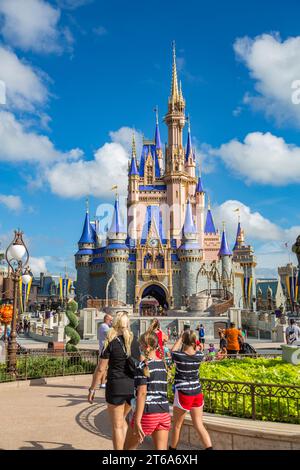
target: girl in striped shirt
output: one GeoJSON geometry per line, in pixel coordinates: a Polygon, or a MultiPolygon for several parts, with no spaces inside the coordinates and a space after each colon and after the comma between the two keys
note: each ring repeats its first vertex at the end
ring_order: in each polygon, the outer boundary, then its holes
{"type": "Polygon", "coordinates": [[[175,392],[173,408],[173,424],[170,450],[175,450],[179,442],[180,432],[187,412],[190,411],[192,421],[193,425],[199,436],[203,444],[205,449],[210,450],[212,449],[211,439],[203,423],[203,406],[204,402],[199,377],[199,368],[200,364],[203,359],[203,351],[197,351],[197,338],[196,333],[186,329],[174,345],[172,349],[172,358],[176,368],[174,384],[175,386],[175,392]]]}
{"type": "Polygon", "coordinates": [[[156,334],[147,332],[140,337],[140,349],[145,358],[144,367],[137,368],[137,373],[135,377],[136,399],[136,409],[127,433],[124,450],[135,450],[141,442],[142,443],[146,435],[151,435],[156,450],[167,450],[168,446],[168,437],[171,420],[169,412],[169,404],[167,394],[167,372],[163,360],[157,358],[156,353],[158,345],[158,338],[156,334]]]}

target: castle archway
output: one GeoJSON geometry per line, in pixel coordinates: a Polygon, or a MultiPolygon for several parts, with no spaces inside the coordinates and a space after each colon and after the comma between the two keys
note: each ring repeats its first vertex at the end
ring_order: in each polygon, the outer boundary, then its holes
{"type": "Polygon", "coordinates": [[[139,308],[140,314],[144,316],[150,316],[163,315],[169,308],[169,297],[167,289],[163,285],[159,283],[155,283],[151,282],[141,288],[140,293],[140,298],[141,300],[139,308]]]}

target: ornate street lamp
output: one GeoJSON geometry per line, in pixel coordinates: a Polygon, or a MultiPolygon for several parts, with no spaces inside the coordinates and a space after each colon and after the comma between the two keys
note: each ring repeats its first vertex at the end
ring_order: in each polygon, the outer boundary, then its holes
{"type": "Polygon", "coordinates": [[[17,313],[18,288],[21,275],[25,277],[25,282],[31,280],[28,278],[30,270],[28,266],[24,271],[24,269],[28,262],[29,258],[29,254],[26,246],[23,240],[23,232],[17,230],[15,233],[14,239],[8,247],[5,256],[7,262],[11,270],[11,277],[14,283],[13,294],[13,313],[11,327],[11,332],[8,345],[8,370],[10,373],[15,375],[16,371],[17,349],[16,333],[17,313]]]}

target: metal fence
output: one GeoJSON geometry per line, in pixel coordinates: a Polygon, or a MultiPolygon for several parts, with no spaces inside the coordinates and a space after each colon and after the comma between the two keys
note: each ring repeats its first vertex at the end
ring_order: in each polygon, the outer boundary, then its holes
{"type": "Polygon", "coordinates": [[[6,382],[14,380],[23,380],[47,377],[65,376],[69,375],[84,374],[89,374],[93,373],[98,361],[98,351],[81,351],[69,353],[60,351],[42,352],[34,354],[18,354],[17,359],[16,375],[13,375],[8,372],[7,363],[0,364],[0,382],[6,382]]]}
{"type": "Polygon", "coordinates": [[[262,384],[206,379],[201,379],[205,401],[204,409],[206,412],[237,417],[248,418],[256,420],[261,420],[300,424],[300,386],[289,385],[262,384]]]}

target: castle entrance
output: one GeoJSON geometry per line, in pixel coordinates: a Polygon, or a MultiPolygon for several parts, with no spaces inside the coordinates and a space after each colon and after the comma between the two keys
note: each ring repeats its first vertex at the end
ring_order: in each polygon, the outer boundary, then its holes
{"type": "Polygon", "coordinates": [[[161,316],[165,315],[169,307],[167,300],[167,296],[164,289],[158,285],[154,284],[147,286],[144,290],[142,294],[142,299],[140,305],[140,314],[143,316],[161,316]]]}

